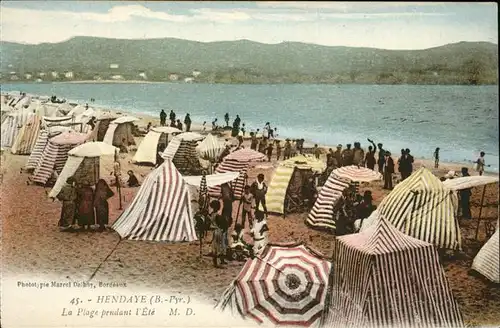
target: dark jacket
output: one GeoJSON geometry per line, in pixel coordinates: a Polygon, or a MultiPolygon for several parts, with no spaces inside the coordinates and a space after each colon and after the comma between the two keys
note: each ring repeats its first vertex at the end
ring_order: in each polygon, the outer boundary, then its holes
{"type": "Polygon", "coordinates": [[[393,174],[394,172],[394,162],[392,158],[393,157],[389,157],[386,164],[385,158],[383,162],[384,168],[384,172],[386,173],[393,174]]]}

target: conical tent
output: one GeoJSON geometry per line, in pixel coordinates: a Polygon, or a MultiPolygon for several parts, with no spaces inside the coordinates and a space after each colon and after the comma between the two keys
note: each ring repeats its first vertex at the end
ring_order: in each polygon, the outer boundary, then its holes
{"type": "Polygon", "coordinates": [[[184,174],[188,174],[192,171],[199,171],[201,167],[196,149],[198,142],[204,139],[204,136],[200,134],[192,132],[186,132],[177,135],[171,140],[161,156],[165,159],[170,159],[175,165],[178,170],[184,174]]]}
{"type": "Polygon", "coordinates": [[[63,132],[71,130],[69,127],[53,127],[48,129],[40,131],[25,167],[26,170],[34,170],[37,166],[49,139],[63,132]]]}
{"type": "Polygon", "coordinates": [[[167,145],[168,141],[169,135],[170,134],[180,133],[181,131],[175,128],[171,127],[159,127],[155,128],[152,128],[146,135],[140,144],[133,158],[133,162],[138,163],[146,163],[157,164],[157,151],[158,145],[162,143],[167,145]]]}
{"type": "Polygon", "coordinates": [[[500,237],[499,230],[498,226],[496,231],[490,238],[486,244],[484,245],[476,256],[473,261],[472,268],[484,276],[491,281],[496,283],[500,283],[500,249],[499,251],[500,246],[499,241],[500,237]]]}
{"type": "Polygon", "coordinates": [[[138,120],[137,118],[129,116],[123,116],[125,117],[120,117],[114,120],[110,123],[103,140],[103,142],[107,143],[114,146],[118,147],[122,145],[127,147],[131,145],[136,145],[135,140],[132,133],[132,128],[133,122],[138,120]]]}
{"type": "Polygon", "coordinates": [[[162,241],[166,242],[193,241],[197,240],[192,210],[190,206],[190,198],[187,184],[170,160],[165,160],[165,162],[147,176],[131,203],[114,224],[113,229],[119,233],[122,238],[135,240],[162,241]]]}
{"type": "Polygon", "coordinates": [[[54,171],[58,174],[60,174],[68,157],[68,152],[73,148],[87,141],[88,135],[76,132],[72,131],[64,132],[48,140],[47,146],[45,148],[34,172],[32,179],[35,182],[42,184],[46,184],[54,171]]]}
{"type": "Polygon", "coordinates": [[[322,255],[302,244],[286,245],[269,245],[264,250],[261,256],[248,260],[238,276],[224,293],[216,307],[218,310],[231,312],[244,318],[248,318],[259,323],[270,324],[277,326],[288,326],[309,327],[317,325],[322,314],[327,293],[328,278],[331,265],[322,255]]]}
{"type": "Polygon", "coordinates": [[[439,248],[448,249],[461,249],[461,237],[460,228],[455,213],[458,204],[457,195],[450,189],[444,186],[442,182],[427,169],[422,167],[396,186],[382,201],[377,209],[363,224],[362,231],[367,220],[366,228],[370,225],[370,221],[376,220],[377,215],[382,215],[399,230],[415,238],[432,243],[439,248]]]}
{"type": "Polygon", "coordinates": [[[307,179],[312,173],[320,173],[325,169],[326,165],[323,161],[317,159],[311,156],[299,155],[284,161],[277,168],[269,184],[269,188],[266,197],[266,203],[268,211],[269,212],[284,214],[285,212],[285,202],[288,196],[288,202],[301,201],[300,189],[307,179]],[[307,175],[306,172],[310,172],[311,174],[307,175]]]}
{"type": "Polygon", "coordinates": [[[347,166],[332,171],[319,193],[316,201],[306,220],[306,224],[313,228],[324,229],[336,229],[336,224],[334,216],[334,209],[344,190],[349,186],[351,182],[367,182],[376,181],[381,179],[381,174],[367,168],[355,166],[347,166]]]}
{"type": "Polygon", "coordinates": [[[36,143],[37,138],[40,130],[41,122],[41,118],[37,115],[31,115],[27,122],[23,126],[19,131],[15,140],[12,146],[11,153],[18,155],[29,155],[36,143]]]}
{"type": "MultiPolygon", "coordinates": [[[[230,183],[236,199],[239,199],[243,193],[244,187],[246,180],[247,171],[250,165],[255,162],[267,161],[267,156],[259,152],[249,149],[244,148],[233,152],[226,156],[223,160],[217,167],[215,171],[217,173],[236,172],[240,173],[239,178],[230,183]]],[[[221,193],[220,185],[215,187],[209,188],[209,193],[210,197],[219,197],[221,193]]]]}
{"type": "Polygon", "coordinates": [[[444,272],[439,262],[439,257],[433,245],[406,235],[396,229],[386,220],[381,217],[377,223],[361,233],[348,235],[336,238],[334,247],[335,253],[332,265],[334,269],[331,288],[323,318],[325,327],[448,327],[464,327],[463,320],[458,305],[453,296],[444,272]]]}
{"type": "Polygon", "coordinates": [[[196,150],[200,157],[203,159],[211,161],[213,163],[217,162],[225,147],[224,143],[222,142],[216,137],[209,133],[205,138],[196,148],[196,150]]]}

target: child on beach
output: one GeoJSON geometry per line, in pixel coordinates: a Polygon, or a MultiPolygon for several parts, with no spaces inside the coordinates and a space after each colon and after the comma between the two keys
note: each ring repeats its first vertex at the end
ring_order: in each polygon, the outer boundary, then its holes
{"type": "Polygon", "coordinates": [[[259,205],[262,204],[263,209],[265,213],[267,213],[267,209],[265,196],[266,196],[268,188],[265,182],[264,181],[264,174],[259,174],[257,177],[257,181],[256,181],[252,184],[251,189],[254,195],[255,199],[255,208],[260,211],[259,205]]]}
{"type": "Polygon", "coordinates": [[[434,154],[435,164],[435,168],[438,168],[439,166],[439,154],[440,148],[438,148],[440,147],[436,148],[434,154]]]}
{"type": "Polygon", "coordinates": [[[219,268],[219,258],[222,265],[226,263],[224,259],[225,253],[223,242],[223,231],[225,227],[224,224],[224,216],[217,214],[220,209],[220,201],[215,200],[210,203],[211,212],[210,215],[211,224],[210,228],[213,232],[213,236],[211,245],[212,249],[213,263],[214,267],[219,268]]]}
{"type": "Polygon", "coordinates": [[[485,162],[485,157],[484,159],[485,153],[486,152],[482,152],[481,151],[480,156],[476,161],[476,169],[479,173],[480,176],[482,176],[484,172],[485,162]]]}
{"type": "Polygon", "coordinates": [[[254,255],[258,255],[264,249],[268,242],[268,233],[269,229],[268,227],[265,213],[261,211],[256,211],[255,216],[256,214],[256,222],[251,232],[252,237],[253,235],[254,245],[254,255]]]}
{"type": "Polygon", "coordinates": [[[250,191],[250,186],[246,185],[244,189],[244,193],[242,199],[243,204],[242,213],[242,224],[243,230],[245,226],[245,222],[248,216],[248,220],[250,229],[253,227],[253,223],[254,215],[253,217],[254,200],[254,196],[250,191]]]}
{"type": "Polygon", "coordinates": [[[267,147],[267,154],[268,160],[270,163],[271,159],[273,150],[273,145],[274,144],[270,143],[269,144],[267,147]]]}

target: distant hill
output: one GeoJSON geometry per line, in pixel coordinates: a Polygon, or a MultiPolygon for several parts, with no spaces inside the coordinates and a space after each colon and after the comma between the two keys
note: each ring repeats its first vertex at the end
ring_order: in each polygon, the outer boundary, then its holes
{"type": "MultiPolygon", "coordinates": [[[[51,44],[27,45],[1,41],[1,71],[3,80],[11,79],[10,72],[15,72],[22,81],[26,73],[32,74],[34,78],[41,72],[59,71],[73,71],[75,80],[85,80],[97,78],[108,79],[113,75],[121,75],[126,79],[139,79],[138,74],[144,72],[148,80],[159,81],[168,80],[169,74],[174,73],[182,78],[191,75],[194,69],[202,72],[194,81],[230,83],[394,83],[459,84],[496,84],[498,80],[498,53],[496,44],[484,42],[463,42],[422,50],[388,50],[368,48],[334,47],[292,42],[271,45],[246,40],[206,43],[169,38],[162,39],[132,40],[110,39],[90,37],[76,37],[64,42],[51,44]],[[111,69],[109,64],[119,64],[119,69],[111,69]]],[[[43,77],[46,80],[62,78],[43,77]]]]}

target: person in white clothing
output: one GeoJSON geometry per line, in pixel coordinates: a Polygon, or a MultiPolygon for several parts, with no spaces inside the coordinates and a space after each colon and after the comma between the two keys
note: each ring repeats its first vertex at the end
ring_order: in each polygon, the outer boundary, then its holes
{"type": "Polygon", "coordinates": [[[254,255],[259,255],[268,243],[268,233],[269,229],[268,227],[265,213],[261,211],[256,211],[255,215],[256,221],[251,231],[251,235],[253,236],[254,244],[253,249],[254,255]]]}
{"type": "Polygon", "coordinates": [[[476,169],[479,173],[480,176],[482,176],[484,172],[485,162],[485,157],[484,159],[485,153],[486,152],[481,152],[479,157],[476,162],[476,169]]]}

